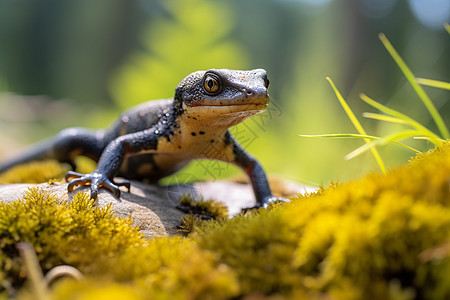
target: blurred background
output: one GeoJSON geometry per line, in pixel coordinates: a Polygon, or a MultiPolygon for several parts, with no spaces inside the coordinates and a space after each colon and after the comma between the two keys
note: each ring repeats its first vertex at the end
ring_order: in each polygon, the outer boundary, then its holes
{"type": "MultiPolygon", "coordinates": [[[[313,185],[324,184],[331,180],[345,181],[379,169],[369,152],[348,162],[343,157],[364,142],[359,140],[301,138],[297,134],[356,133],[325,78],[330,76],[370,135],[382,135],[399,128],[361,117],[364,111],[375,112],[358,98],[361,92],[416,119],[436,132],[436,128],[428,113],[378,38],[380,31],[386,35],[417,77],[450,81],[449,36],[443,24],[450,21],[450,0],[147,0],[0,0],[0,157],[9,157],[32,143],[56,134],[60,130],[70,126],[97,128],[108,126],[123,110],[146,100],[172,97],[177,83],[189,73],[197,70],[215,68],[248,69],[265,68],[271,81],[270,90],[271,102],[268,111],[249,120],[232,130],[243,145],[260,160],[267,171],[286,178],[313,185]]],[[[179,174],[198,179],[212,179],[226,177],[238,171],[234,168],[214,162],[194,162],[179,174]]],[[[396,146],[385,146],[379,150],[389,168],[407,161],[414,153],[396,146]]],[[[425,86],[426,91],[441,113],[446,124],[450,124],[449,92],[425,86]]],[[[426,142],[412,140],[405,142],[424,151],[433,146],[426,142]]]]}

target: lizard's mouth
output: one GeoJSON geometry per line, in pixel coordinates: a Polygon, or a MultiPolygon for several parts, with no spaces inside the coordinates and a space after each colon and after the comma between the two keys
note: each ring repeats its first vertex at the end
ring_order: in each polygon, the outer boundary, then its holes
{"type": "Polygon", "coordinates": [[[233,104],[213,105],[202,105],[200,106],[215,109],[222,109],[227,110],[225,109],[240,110],[244,111],[247,110],[259,109],[257,110],[263,109],[263,110],[267,107],[268,103],[233,103],[233,104]]]}
{"type": "Polygon", "coordinates": [[[192,107],[184,107],[186,108],[185,112],[190,120],[198,120],[195,122],[200,122],[200,120],[207,122],[208,126],[214,126],[229,127],[237,124],[249,117],[264,112],[268,104],[256,103],[252,104],[250,103],[240,104],[232,103],[234,104],[220,105],[204,105],[192,107]]]}
{"type": "Polygon", "coordinates": [[[242,93],[238,95],[231,97],[233,99],[223,98],[208,98],[200,99],[196,101],[188,101],[183,103],[191,108],[203,107],[224,110],[230,109],[234,111],[243,111],[256,109],[259,110],[263,109],[264,110],[269,103],[269,99],[266,88],[264,90],[265,92],[257,92],[248,90],[248,93],[242,93]]]}
{"type": "Polygon", "coordinates": [[[197,110],[201,111],[210,115],[214,115],[218,116],[223,115],[233,115],[237,114],[252,115],[263,112],[266,108],[268,104],[256,103],[242,103],[237,104],[217,105],[203,105],[192,108],[191,109],[197,110]]]}

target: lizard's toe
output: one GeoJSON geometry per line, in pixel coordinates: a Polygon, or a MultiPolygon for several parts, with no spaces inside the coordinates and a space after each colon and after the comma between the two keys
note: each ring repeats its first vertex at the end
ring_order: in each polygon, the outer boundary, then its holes
{"type": "Polygon", "coordinates": [[[80,173],[72,171],[68,171],[65,176],[65,178],[66,182],[70,182],[71,180],[85,176],[85,174],[80,173]]]}

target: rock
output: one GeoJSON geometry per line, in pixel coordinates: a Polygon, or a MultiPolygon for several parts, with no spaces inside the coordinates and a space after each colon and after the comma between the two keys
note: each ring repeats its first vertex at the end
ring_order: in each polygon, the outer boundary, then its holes
{"type": "MultiPolygon", "coordinates": [[[[116,199],[113,195],[103,189],[99,191],[97,205],[102,206],[112,203],[113,211],[119,216],[125,217],[132,216],[134,225],[139,227],[141,231],[148,237],[164,236],[177,234],[177,228],[181,223],[181,218],[186,214],[177,208],[179,198],[183,195],[189,195],[196,199],[211,199],[225,203],[231,216],[238,214],[244,208],[253,206],[255,202],[252,189],[250,184],[225,181],[197,182],[190,184],[179,184],[167,186],[151,185],[133,181],[130,194],[123,189],[120,200],[116,199]]],[[[43,190],[51,192],[69,200],[79,191],[89,191],[88,187],[79,187],[69,194],[67,192],[67,183],[58,183],[52,184],[44,183],[42,184],[6,184],[0,185],[0,201],[7,202],[15,201],[24,195],[29,187],[36,186],[43,190]]],[[[307,191],[311,191],[311,188],[291,182],[287,182],[284,194],[293,195],[307,191]]]]}

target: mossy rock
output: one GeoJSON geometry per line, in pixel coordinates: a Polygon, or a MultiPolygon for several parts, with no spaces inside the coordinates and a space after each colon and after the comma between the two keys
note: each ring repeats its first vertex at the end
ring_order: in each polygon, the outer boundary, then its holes
{"type": "MultiPolygon", "coordinates": [[[[9,285],[18,290],[22,285],[25,273],[13,245],[20,241],[28,241],[33,245],[44,273],[58,264],[69,264],[80,270],[85,276],[82,281],[63,280],[53,285],[47,292],[55,299],[90,299],[100,295],[112,299],[231,299],[235,298],[280,299],[450,299],[450,142],[430,152],[419,156],[406,165],[390,171],[386,175],[374,174],[307,195],[294,198],[291,203],[284,203],[232,218],[201,223],[188,237],[167,237],[144,239],[128,220],[113,216],[106,209],[93,208],[87,199],[80,197],[72,207],[57,200],[45,201],[50,196],[36,192],[16,204],[0,204],[0,244],[2,248],[0,282],[3,287],[9,285]]],[[[29,299],[34,290],[25,287],[20,289],[20,297],[29,299]]]]}
{"type": "MultiPolygon", "coordinates": [[[[255,202],[252,188],[246,183],[238,183],[225,181],[203,182],[165,186],[151,185],[133,181],[130,194],[124,189],[120,199],[117,199],[104,189],[100,191],[96,204],[100,207],[110,205],[116,216],[127,217],[131,216],[133,220],[133,225],[139,227],[140,231],[147,237],[152,237],[178,234],[183,216],[191,211],[197,214],[202,211],[195,207],[203,206],[211,211],[211,216],[207,210],[202,213],[205,217],[224,217],[228,215],[232,216],[238,214],[243,208],[253,206],[255,202]],[[190,199],[191,203],[185,203],[180,207],[181,199],[190,199]]],[[[22,197],[29,188],[37,187],[41,190],[54,194],[60,199],[71,200],[78,191],[89,192],[88,187],[80,187],[70,194],[67,193],[67,184],[59,180],[51,180],[47,183],[33,184],[0,184],[0,202],[12,202],[22,197]]],[[[301,185],[292,186],[288,181],[289,188],[283,189],[283,193],[289,193],[293,195],[307,188],[301,185]]],[[[41,174],[33,177],[44,178],[41,174]]],[[[25,180],[31,176],[24,176],[25,180]]],[[[37,169],[34,165],[31,169],[37,169]]],[[[46,166],[47,162],[42,164],[46,166]]],[[[46,174],[51,172],[45,171],[46,174]]]]}

